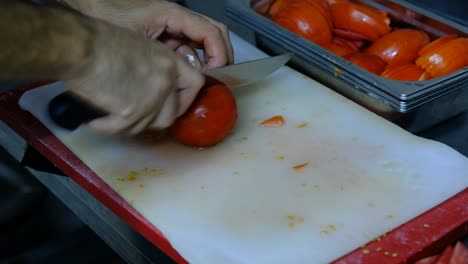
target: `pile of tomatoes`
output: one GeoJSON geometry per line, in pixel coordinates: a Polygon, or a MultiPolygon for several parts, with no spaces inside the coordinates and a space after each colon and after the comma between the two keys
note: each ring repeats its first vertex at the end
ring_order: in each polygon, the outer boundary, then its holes
{"type": "Polygon", "coordinates": [[[274,22],[332,52],[373,73],[390,79],[411,81],[426,80],[442,76],[468,66],[468,38],[459,37],[452,34],[431,40],[427,33],[418,29],[391,27],[391,20],[386,12],[367,6],[347,0],[275,0],[269,7],[266,13],[274,22]]]}

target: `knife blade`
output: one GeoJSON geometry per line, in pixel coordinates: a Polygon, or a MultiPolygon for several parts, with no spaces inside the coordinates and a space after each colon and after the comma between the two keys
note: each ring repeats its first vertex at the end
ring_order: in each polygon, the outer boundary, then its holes
{"type": "Polygon", "coordinates": [[[229,65],[222,67],[205,71],[203,73],[220,81],[232,89],[238,87],[253,83],[257,81],[262,80],[285,64],[291,59],[292,55],[291,53],[284,54],[236,64],[229,65]]]}
{"type": "MultiPolygon", "coordinates": [[[[284,65],[293,55],[289,53],[285,54],[226,66],[211,70],[204,71],[203,73],[224,83],[231,89],[249,84],[263,79],[284,65]]],[[[96,108],[70,92],[67,91],[58,95],[49,102],[48,107],[48,113],[50,118],[59,126],[68,130],[75,130],[81,125],[89,122],[97,118],[107,115],[104,111],[96,108]]]]}

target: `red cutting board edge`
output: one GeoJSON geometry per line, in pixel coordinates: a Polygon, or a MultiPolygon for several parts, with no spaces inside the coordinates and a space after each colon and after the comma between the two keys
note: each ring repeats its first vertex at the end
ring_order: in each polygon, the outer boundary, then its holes
{"type": "MultiPolygon", "coordinates": [[[[158,229],[146,219],[98,176],[74,154],[38,120],[28,112],[23,110],[19,107],[18,102],[24,92],[50,83],[53,81],[41,81],[28,84],[6,92],[0,93],[0,120],[4,122],[56,166],[107,207],[126,222],[143,236],[178,263],[187,263],[158,229]]],[[[382,236],[336,260],[334,264],[377,263],[411,263],[421,258],[435,254],[449,244],[468,234],[468,188],[465,189],[453,197],[382,236]]]]}

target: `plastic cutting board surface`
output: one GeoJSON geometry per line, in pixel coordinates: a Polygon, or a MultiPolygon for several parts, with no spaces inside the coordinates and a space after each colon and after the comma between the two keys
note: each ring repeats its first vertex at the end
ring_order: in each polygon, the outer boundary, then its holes
{"type": "MultiPolygon", "coordinates": [[[[21,107],[31,112],[107,183],[131,204],[166,236],[177,251],[190,263],[326,263],[334,260],[435,206],[468,186],[468,159],[445,145],[417,137],[366,110],[318,83],[287,67],[283,67],[263,81],[235,90],[240,116],[236,129],[223,143],[208,149],[193,149],[148,134],[137,139],[127,139],[96,134],[83,127],[71,133],[56,127],[46,115],[47,102],[64,89],[61,83],[50,84],[25,93],[20,101],[21,107]],[[283,128],[265,128],[258,125],[262,120],[278,114],[283,115],[286,121],[283,128]],[[304,163],[309,164],[297,172],[291,167],[304,163]]],[[[235,35],[231,35],[238,62],[267,56],[235,35]]],[[[410,243],[402,236],[401,243],[410,243]]]]}

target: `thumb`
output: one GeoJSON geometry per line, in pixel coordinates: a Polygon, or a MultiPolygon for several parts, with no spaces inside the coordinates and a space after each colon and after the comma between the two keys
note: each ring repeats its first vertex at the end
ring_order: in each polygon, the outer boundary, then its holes
{"type": "Polygon", "coordinates": [[[202,63],[195,49],[186,44],[183,44],[176,49],[175,52],[180,56],[194,68],[198,70],[202,70],[202,63]]]}
{"type": "Polygon", "coordinates": [[[177,109],[177,116],[180,116],[185,113],[190,106],[205,83],[205,76],[198,71],[192,68],[183,61],[179,61],[177,65],[179,74],[176,81],[178,106],[177,109]]]}

